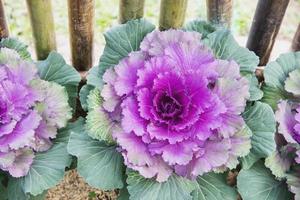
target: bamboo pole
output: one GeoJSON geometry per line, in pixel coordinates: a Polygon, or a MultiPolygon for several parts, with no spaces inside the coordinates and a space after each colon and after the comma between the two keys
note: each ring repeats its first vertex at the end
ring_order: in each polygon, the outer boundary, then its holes
{"type": "Polygon", "coordinates": [[[0,39],[7,37],[8,37],[9,33],[7,25],[6,20],[4,9],[3,3],[2,0],[0,0],[0,39]]]}
{"type": "Polygon", "coordinates": [[[231,0],[206,0],[207,8],[207,20],[212,23],[225,26],[226,28],[230,28],[231,24],[232,15],[232,11],[233,1],[231,0]]]}
{"type": "Polygon", "coordinates": [[[68,0],[69,25],[70,35],[70,39],[72,55],[72,62],[74,67],[79,71],[83,71],[87,70],[92,67],[93,47],[93,39],[94,35],[93,30],[94,8],[94,0],[68,0]]]}
{"type": "Polygon", "coordinates": [[[266,65],[269,59],[276,37],[278,33],[286,10],[289,2],[289,0],[259,0],[255,13],[251,28],[249,37],[247,43],[247,47],[251,50],[255,52],[260,58],[260,65],[262,66],[266,65]]]}
{"type": "Polygon", "coordinates": [[[300,51],[300,24],[299,24],[296,32],[293,38],[292,45],[291,47],[292,51],[300,51]]]}
{"type": "Polygon", "coordinates": [[[135,19],[142,18],[144,13],[144,4],[145,0],[120,0],[119,3],[119,23],[125,23],[130,20],[133,19],[135,19]]]}
{"type": "Polygon", "coordinates": [[[161,0],[160,10],[159,25],[159,29],[162,30],[166,30],[172,28],[179,28],[183,25],[185,17],[185,14],[187,6],[187,0],[161,0]]]}
{"type": "MultiPolygon", "coordinates": [[[[93,43],[94,31],[93,26],[94,14],[95,10],[94,5],[95,4],[94,0],[68,0],[69,27],[70,33],[70,39],[72,58],[72,63],[75,68],[80,71],[81,77],[81,81],[79,85],[78,91],[80,91],[81,87],[86,84],[86,73],[89,68],[92,67],[93,57],[93,43]]],[[[78,98],[76,104],[76,109],[75,118],[86,115],[80,103],[78,98]]]]}
{"type": "Polygon", "coordinates": [[[35,45],[37,56],[39,60],[45,59],[52,50],[56,50],[56,43],[54,27],[54,22],[52,13],[52,9],[51,0],[27,0],[27,5],[29,12],[35,45]]]}

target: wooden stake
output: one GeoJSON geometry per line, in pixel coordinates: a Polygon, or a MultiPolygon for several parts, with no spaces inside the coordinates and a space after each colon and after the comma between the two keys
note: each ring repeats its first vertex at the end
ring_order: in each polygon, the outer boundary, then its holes
{"type": "Polygon", "coordinates": [[[6,20],[4,9],[3,3],[2,0],[0,0],[0,39],[7,37],[8,37],[9,33],[7,25],[6,20]]]}
{"type": "Polygon", "coordinates": [[[120,0],[119,3],[119,22],[121,23],[125,23],[130,20],[133,19],[135,19],[142,18],[144,13],[144,4],[145,0],[120,0]]]}
{"type": "Polygon", "coordinates": [[[292,48],[291,46],[292,51],[300,51],[300,24],[299,24],[296,32],[293,39],[292,44],[292,48]]]}
{"type": "Polygon", "coordinates": [[[54,22],[52,13],[52,9],[51,0],[27,0],[27,6],[29,11],[33,33],[33,34],[37,56],[39,60],[45,59],[52,50],[56,50],[56,43],[54,27],[54,22]]]}
{"type": "Polygon", "coordinates": [[[92,67],[93,47],[93,36],[94,4],[94,0],[68,0],[69,21],[70,39],[71,46],[72,52],[72,62],[74,67],[79,71],[83,71],[87,70],[92,67]]]}
{"type": "Polygon", "coordinates": [[[187,0],[161,0],[160,10],[159,27],[160,30],[166,30],[172,28],[181,28],[184,22],[186,9],[187,7],[187,0]]]}
{"type": "Polygon", "coordinates": [[[251,28],[249,37],[247,43],[247,47],[251,50],[255,52],[260,58],[260,65],[262,66],[266,65],[269,59],[275,40],[279,30],[287,7],[290,0],[259,0],[255,13],[251,28]]]}
{"type": "Polygon", "coordinates": [[[226,28],[230,28],[231,24],[232,14],[232,7],[233,3],[232,0],[206,0],[207,6],[207,17],[208,21],[214,24],[217,24],[225,26],[226,28]]]}

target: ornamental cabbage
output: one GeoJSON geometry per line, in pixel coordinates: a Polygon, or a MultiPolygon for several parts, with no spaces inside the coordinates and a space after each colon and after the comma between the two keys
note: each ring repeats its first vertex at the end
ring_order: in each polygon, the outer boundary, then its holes
{"type": "MultiPolygon", "coordinates": [[[[277,147],[277,151],[267,158],[265,163],[267,167],[269,167],[274,175],[278,178],[286,178],[290,191],[296,194],[297,199],[299,198],[300,192],[300,142],[300,104],[287,100],[283,100],[278,103],[278,108],[275,114],[278,124],[278,134],[276,135],[277,147]]],[[[289,77],[286,81],[286,84],[289,80],[289,77]]]]}
{"type": "Polygon", "coordinates": [[[122,153],[126,166],[137,171],[146,178],[154,178],[159,182],[165,182],[173,173],[191,179],[208,172],[214,171],[219,172],[237,167],[239,157],[247,155],[251,147],[250,134],[244,133],[247,126],[241,114],[245,111],[246,101],[250,98],[249,90],[250,86],[249,80],[240,75],[240,66],[233,60],[226,60],[220,59],[204,44],[200,32],[187,32],[180,30],[169,30],[167,31],[153,31],[144,38],[140,45],[140,50],[132,52],[124,58],[115,66],[106,70],[103,76],[104,85],[100,93],[98,89],[93,90],[89,95],[88,102],[90,109],[87,118],[87,128],[90,135],[95,138],[104,139],[111,143],[116,142],[118,146],[118,151],[122,153]]]}
{"type": "Polygon", "coordinates": [[[6,48],[2,48],[0,52],[0,141],[0,169],[7,172],[14,177],[21,177],[27,175],[36,153],[46,151],[50,148],[52,144],[51,140],[56,137],[58,129],[64,127],[71,116],[71,109],[68,103],[68,96],[66,90],[57,83],[44,81],[39,78],[38,71],[36,65],[32,62],[23,60],[16,51],[6,48]]]}
{"type": "Polygon", "coordinates": [[[263,100],[272,105],[275,111],[275,117],[278,124],[278,128],[276,136],[277,149],[271,156],[266,159],[265,164],[277,178],[286,180],[289,190],[296,195],[295,199],[300,199],[300,121],[300,105],[299,101],[300,93],[300,87],[299,83],[300,79],[300,71],[299,52],[296,53],[290,53],[281,55],[276,61],[268,64],[265,71],[265,75],[266,83],[264,87],[265,93],[263,100]]]}

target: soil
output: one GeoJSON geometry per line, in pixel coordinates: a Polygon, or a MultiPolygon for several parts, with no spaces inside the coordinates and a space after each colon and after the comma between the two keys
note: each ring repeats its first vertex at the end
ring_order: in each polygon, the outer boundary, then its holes
{"type": "Polygon", "coordinates": [[[47,196],[46,195],[46,200],[116,200],[117,198],[117,192],[115,191],[103,191],[93,188],[86,183],[85,182],[78,174],[76,170],[73,170],[66,172],[65,176],[63,180],[60,184],[53,188],[49,190],[47,196]]]}

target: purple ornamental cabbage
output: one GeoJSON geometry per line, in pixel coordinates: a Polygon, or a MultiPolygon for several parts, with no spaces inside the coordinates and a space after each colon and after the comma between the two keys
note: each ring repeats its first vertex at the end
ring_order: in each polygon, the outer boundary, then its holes
{"type": "Polygon", "coordinates": [[[216,171],[223,171],[229,168],[234,168],[238,163],[238,157],[245,156],[250,150],[250,136],[243,133],[246,126],[241,114],[244,110],[249,96],[249,85],[248,80],[240,75],[239,66],[234,60],[223,60],[216,58],[211,50],[207,48],[201,40],[201,34],[194,32],[186,32],[179,30],[169,30],[164,32],[154,31],[146,36],[140,46],[140,51],[133,52],[123,59],[113,68],[108,69],[102,77],[105,83],[100,95],[96,90],[92,91],[88,100],[91,107],[97,108],[88,113],[87,122],[87,127],[90,133],[102,131],[111,142],[116,141],[128,167],[137,171],[146,178],[155,177],[158,182],[166,181],[173,172],[181,176],[189,178],[194,178],[207,172],[216,171]],[[92,96],[98,96],[98,102],[92,101],[92,96]],[[106,124],[106,129],[99,124],[106,124]],[[97,120],[102,122],[95,126],[97,120]],[[111,130],[113,132],[112,136],[108,135],[111,130]]]}
{"type": "Polygon", "coordinates": [[[278,178],[287,178],[287,182],[289,186],[290,191],[296,194],[296,199],[300,198],[300,144],[300,108],[300,104],[287,101],[288,100],[283,100],[278,103],[278,109],[275,114],[276,120],[279,124],[278,129],[278,134],[276,135],[277,147],[277,151],[267,158],[265,163],[267,167],[271,169],[272,173],[278,178]]]}
{"type": "Polygon", "coordinates": [[[71,109],[68,104],[68,97],[64,88],[58,84],[41,80],[38,75],[36,65],[31,62],[22,60],[18,54],[14,50],[2,48],[0,54],[0,145],[0,169],[8,172],[14,177],[21,177],[27,174],[33,161],[36,152],[42,152],[47,150],[52,146],[51,139],[56,137],[58,128],[63,128],[71,117],[71,109]]]}
{"type": "MultiPolygon", "coordinates": [[[[275,109],[275,117],[278,124],[278,130],[276,136],[277,150],[271,156],[267,158],[265,163],[267,167],[271,169],[272,173],[278,178],[286,178],[290,191],[296,194],[295,199],[300,199],[300,126],[300,105],[299,101],[300,91],[300,87],[299,83],[300,78],[299,61],[294,59],[300,54],[298,53],[282,54],[277,61],[270,64],[266,69],[265,76],[267,79],[267,87],[271,85],[269,80],[273,80],[269,76],[275,73],[271,71],[281,71],[276,73],[277,75],[283,77],[278,80],[284,80],[279,84],[282,88],[278,94],[282,95],[275,109]],[[273,63],[277,66],[272,66],[273,63]]],[[[272,102],[267,98],[273,94],[267,94],[267,90],[265,100],[272,102]]],[[[275,99],[276,95],[274,95],[269,99],[275,99]]]]}

